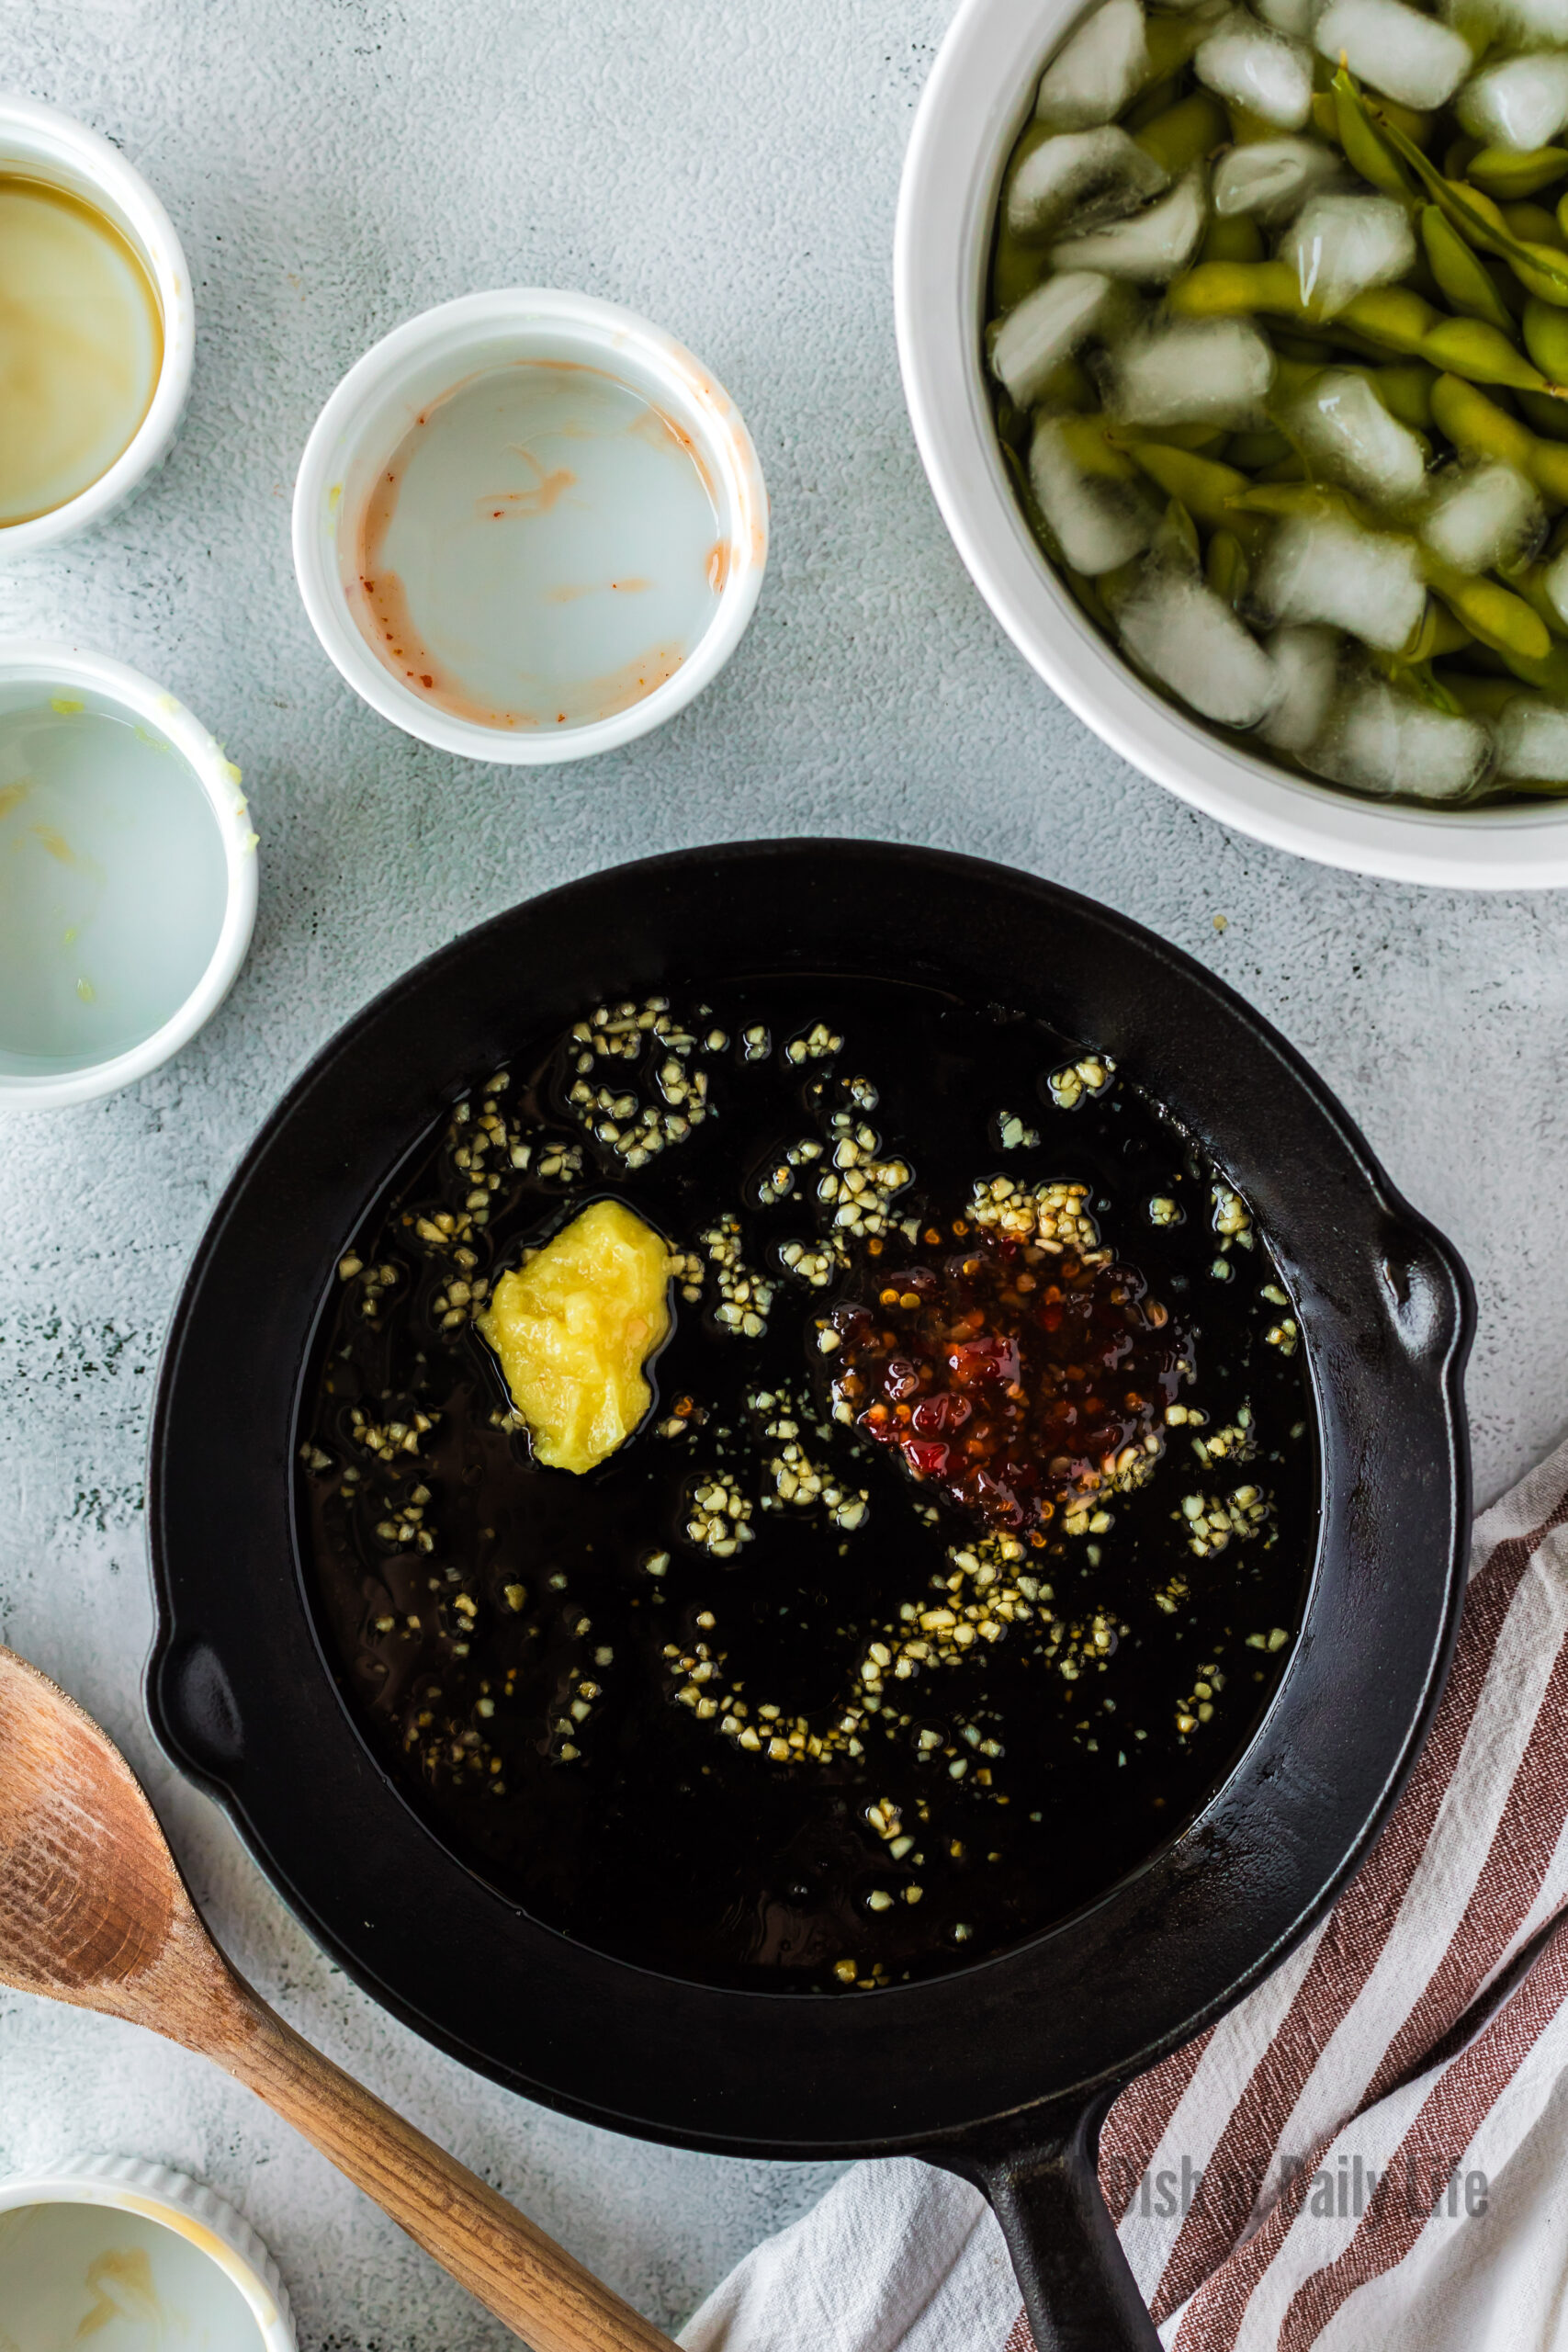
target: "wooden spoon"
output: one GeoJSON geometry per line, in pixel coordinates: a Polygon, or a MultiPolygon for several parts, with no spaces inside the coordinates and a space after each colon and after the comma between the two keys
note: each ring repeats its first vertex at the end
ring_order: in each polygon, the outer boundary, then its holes
{"type": "Polygon", "coordinates": [[[141,2024],[216,2061],[293,2125],[485,2305],[540,2352],[672,2352],[671,2341],[485,2184],[302,2040],[234,1972],[200,1921],[146,1796],[123,1759],[98,1726],[51,1681],[10,1651],[0,1647],[0,1983],[141,2024]]]}

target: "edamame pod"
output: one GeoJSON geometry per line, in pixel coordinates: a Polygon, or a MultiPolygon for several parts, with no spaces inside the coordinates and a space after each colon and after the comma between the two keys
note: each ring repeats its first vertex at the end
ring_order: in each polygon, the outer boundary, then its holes
{"type": "Polygon", "coordinates": [[[1173,563],[1195,572],[1201,563],[1201,547],[1194,518],[1183,501],[1173,496],[1168,503],[1164,516],[1150,544],[1149,554],[1154,560],[1173,563]]]}
{"type": "MultiPolygon", "coordinates": [[[[1249,472],[1281,462],[1292,455],[1291,445],[1281,432],[1271,428],[1234,433],[1226,438],[1224,454],[1225,462],[1249,472]]],[[[1301,374],[1312,376],[1321,371],[1303,369],[1301,374]]]]}
{"type": "Polygon", "coordinates": [[[1205,556],[1204,569],[1206,580],[1214,592],[1234,606],[1238,605],[1247,593],[1250,578],[1250,566],[1234,527],[1222,527],[1212,533],[1205,556]]]}
{"type": "Polygon", "coordinates": [[[1227,526],[1235,528],[1237,515],[1254,514],[1281,518],[1325,516],[1337,511],[1348,514],[1358,524],[1375,528],[1364,508],[1348,494],[1307,481],[1279,483],[1251,483],[1231,494],[1225,501],[1227,526]]]}
{"type": "MultiPolygon", "coordinates": [[[[1181,96],[1181,75],[1178,74],[1145,85],[1137,98],[1119,119],[1120,126],[1133,135],[1168,110],[1181,96]]],[[[1160,19],[1162,23],[1175,20],[1160,19]]]]}
{"type": "Polygon", "coordinates": [[[1348,71],[1343,66],[1333,79],[1332,93],[1335,114],[1335,134],[1351,167],[1374,187],[1404,202],[1411,199],[1411,180],[1390,147],[1379,135],[1359,91],[1348,71]]]}
{"type": "Polygon", "coordinates": [[[1568,447],[1546,441],[1505,412],[1471,383],[1449,375],[1439,377],[1432,389],[1432,414],[1435,424],[1464,456],[1503,460],[1523,473],[1544,497],[1559,506],[1568,503],[1568,447]]]}
{"type": "Polygon", "coordinates": [[[1511,575],[1510,583],[1516,593],[1527,602],[1543,622],[1552,637],[1568,637],[1568,622],[1547,590],[1544,578],[1550,567],[1545,562],[1536,561],[1511,575]]]}
{"type": "Polygon", "coordinates": [[[1189,62],[1213,28],[1201,10],[1189,14],[1150,15],[1145,17],[1145,33],[1148,64],[1145,85],[1158,83],[1177,74],[1189,62]]]}
{"type": "Polygon", "coordinates": [[[1371,343],[1425,359],[1438,369],[1476,381],[1544,391],[1557,390],[1519,353],[1506,334],[1479,319],[1448,317],[1407,288],[1396,286],[1368,290],[1355,298],[1341,312],[1337,323],[1357,332],[1371,343]]]}
{"type": "Polygon", "coordinates": [[[1568,257],[1553,248],[1522,243],[1512,236],[1495,202],[1475,187],[1445,179],[1414,142],[1404,135],[1380,107],[1373,114],[1387,143],[1420,181],[1454,226],[1470,243],[1504,260],[1528,291],[1568,307],[1568,257]]]}
{"type": "Polygon", "coordinates": [[[1168,292],[1168,305],[1174,315],[1197,318],[1242,316],[1259,310],[1298,318],[1305,316],[1296,273],[1288,264],[1279,261],[1247,262],[1218,260],[1202,262],[1172,282],[1168,292]]]}
{"type": "Polygon", "coordinates": [[[1441,319],[1422,339],[1420,352],[1435,368],[1476,381],[1547,392],[1554,386],[1518,352],[1507,335],[1479,319],[1441,319]]]}
{"type": "Polygon", "coordinates": [[[1255,554],[1265,534],[1266,526],[1233,514],[1227,501],[1248,487],[1247,477],[1235,467],[1174,448],[1166,444],[1139,439],[1122,439],[1117,443],[1166,496],[1179,499],[1188,511],[1205,529],[1230,528],[1249,554],[1255,554]]]}
{"type": "Polygon", "coordinates": [[[1207,91],[1195,91],[1138,130],[1134,142],[1164,169],[1173,180],[1227,140],[1228,125],[1224,108],[1207,91]]]}
{"type": "Polygon", "coordinates": [[[1538,205],[1527,202],[1503,203],[1499,208],[1509,232],[1524,243],[1547,245],[1561,251],[1568,251],[1555,216],[1538,205]]]}
{"type": "Polygon", "coordinates": [[[1515,397],[1528,423],[1538,435],[1551,441],[1568,443],[1568,403],[1548,395],[1538,394],[1527,390],[1517,390],[1515,397]]]}
{"type": "MultiPolygon", "coordinates": [[[[1497,201],[1505,203],[1528,198],[1568,176],[1568,151],[1552,145],[1521,153],[1488,145],[1473,152],[1462,168],[1462,175],[1497,201]]],[[[1449,177],[1461,176],[1450,171],[1449,177]]]]}
{"type": "Polygon", "coordinates": [[[1427,258],[1442,294],[1454,310],[1470,318],[1483,321],[1511,338],[1515,323],[1483,262],[1436,204],[1426,204],[1420,210],[1419,226],[1427,258]]]}
{"type": "Polygon", "coordinates": [[[1553,307],[1532,297],[1527,303],[1522,322],[1526,347],[1536,365],[1555,382],[1568,382],[1568,311],[1553,307]]]}
{"type": "Polygon", "coordinates": [[[1465,574],[1422,550],[1422,570],[1432,591],[1444,601],[1473,637],[1511,662],[1516,658],[1537,662],[1550,656],[1552,637],[1542,618],[1521,598],[1486,576],[1465,574]]]}
{"type": "Polygon", "coordinates": [[[1428,364],[1417,361],[1371,366],[1360,370],[1391,414],[1417,433],[1429,433],[1433,424],[1431,391],[1438,374],[1428,364]]]}
{"type": "Polygon", "coordinates": [[[1355,297],[1330,322],[1314,322],[1307,313],[1294,270],[1277,260],[1259,263],[1203,262],[1172,283],[1168,297],[1170,311],[1179,316],[1208,319],[1246,315],[1256,311],[1286,316],[1309,332],[1316,325],[1330,341],[1358,340],[1427,361],[1436,368],[1475,381],[1543,392],[1563,390],[1522,356],[1506,333],[1481,319],[1446,315],[1406,286],[1370,288],[1355,297]]]}
{"type": "Polygon", "coordinates": [[[1461,651],[1475,641],[1461,621],[1435,596],[1428,594],[1420,622],[1396,658],[1401,665],[1423,663],[1461,651]]]}
{"type": "Polygon", "coordinates": [[[1258,222],[1250,214],[1224,215],[1211,215],[1200,250],[1200,262],[1255,264],[1263,261],[1268,251],[1258,222]]]}
{"type": "Polygon", "coordinates": [[[1568,644],[1554,642],[1545,657],[1537,659],[1498,649],[1513,674],[1559,701],[1568,702],[1568,644]]]}
{"type": "Polygon", "coordinates": [[[1518,682],[1513,677],[1481,677],[1466,672],[1448,671],[1441,673],[1441,684],[1467,715],[1490,719],[1499,718],[1509,702],[1517,698],[1520,690],[1518,682]]]}

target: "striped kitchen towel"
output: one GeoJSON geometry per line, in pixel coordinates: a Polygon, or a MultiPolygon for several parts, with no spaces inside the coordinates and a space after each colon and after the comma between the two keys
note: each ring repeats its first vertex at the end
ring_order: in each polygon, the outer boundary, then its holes
{"type": "MultiPolygon", "coordinates": [[[[1568,2331],[1568,1445],[1479,1520],[1455,1663],[1430,1736],[1399,1804],[1362,1869],[1316,1930],[1232,2013],[1129,2087],[1112,2108],[1100,2140],[1100,2175],[1134,2274],[1173,2352],[1565,2352],[1568,2331]]],[[[691,2352],[1032,2352],[998,2226],[976,2192],[948,2175],[902,2160],[855,2166],[806,2218],[758,2249],[708,2298],[681,2337],[691,2352]]]]}

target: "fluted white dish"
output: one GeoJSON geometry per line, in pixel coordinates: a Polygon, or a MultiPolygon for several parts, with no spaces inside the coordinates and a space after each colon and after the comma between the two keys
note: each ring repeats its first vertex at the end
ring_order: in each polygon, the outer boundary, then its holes
{"type": "Polygon", "coordinates": [[[162,316],[164,355],[152,398],[134,436],[112,465],[76,496],[43,514],[0,528],[0,562],[67,540],[109,516],[136,493],[169,454],[187,404],[194,359],[195,315],[189,272],[180,240],[164,206],[141,175],[108,140],[57,107],[20,96],[0,93],[0,171],[43,180],[99,209],[131,244],[151,278],[162,316]]]}
{"type": "Polygon", "coordinates": [[[63,2325],[99,2344],[176,2341],[193,2352],[295,2352],[297,2340],[287,2292],[270,2254],[242,2216],[213,2191],[179,2172],[137,2159],[102,2155],[61,2163],[45,2173],[0,2180],[0,2329],[16,2352],[47,2352],[63,2325]]]}

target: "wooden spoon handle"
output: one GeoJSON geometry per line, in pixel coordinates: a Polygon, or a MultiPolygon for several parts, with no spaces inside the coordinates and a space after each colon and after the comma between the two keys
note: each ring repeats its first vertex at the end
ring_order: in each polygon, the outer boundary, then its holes
{"type": "Polygon", "coordinates": [[[302,2039],[239,1979],[234,1980],[235,1999],[220,2040],[205,2042],[208,2052],[309,2140],[489,2309],[540,2352],[675,2352],[669,2339],[496,2192],[302,2039]]]}

